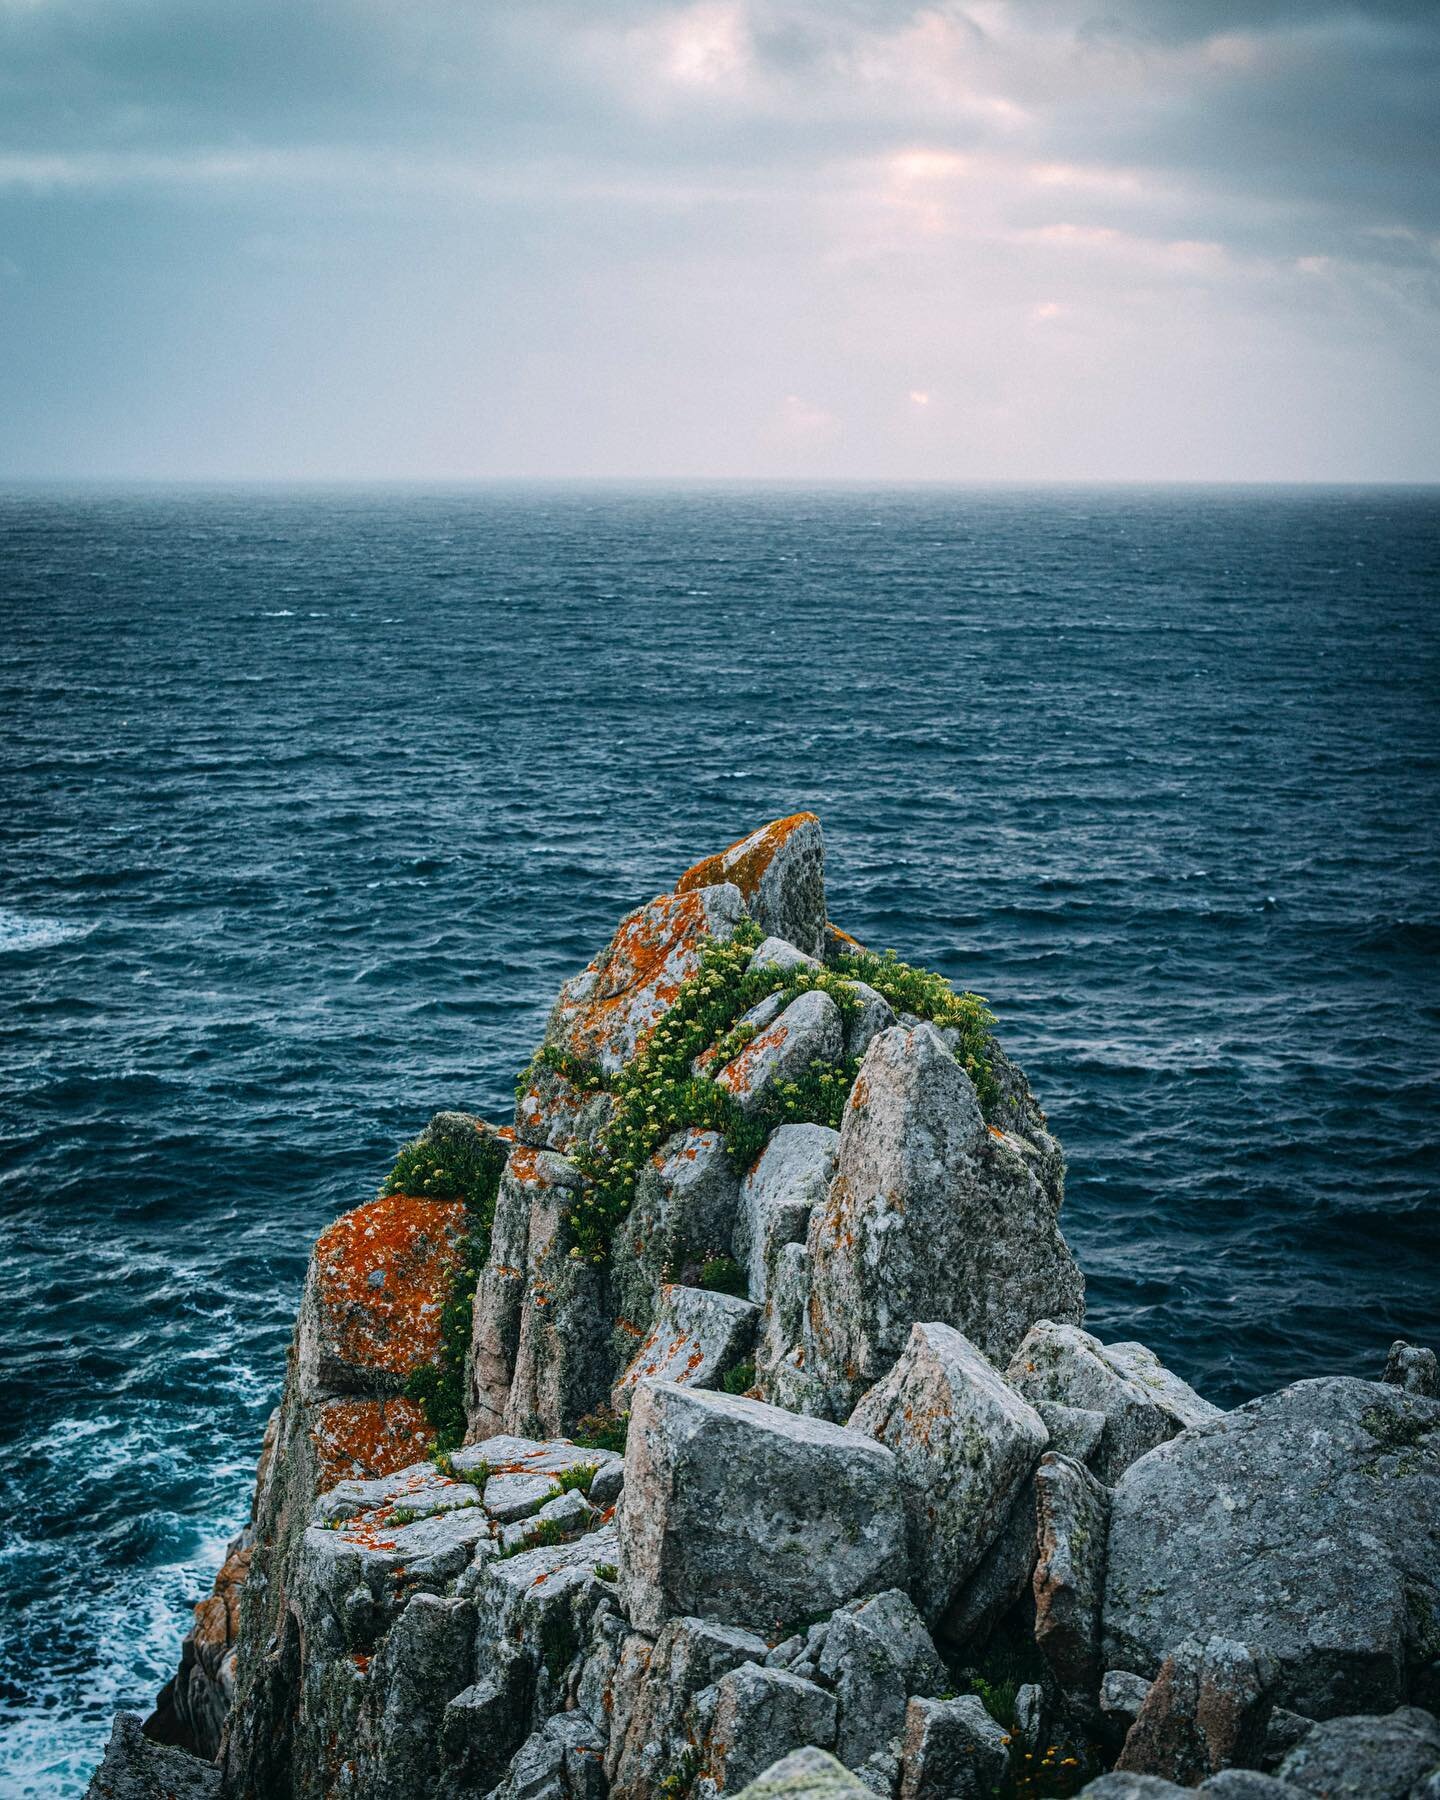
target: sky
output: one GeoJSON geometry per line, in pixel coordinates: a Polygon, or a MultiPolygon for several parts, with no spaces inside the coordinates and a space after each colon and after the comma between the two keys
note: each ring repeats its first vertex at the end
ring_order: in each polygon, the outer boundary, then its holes
{"type": "Polygon", "coordinates": [[[0,477],[278,479],[678,478],[908,480],[1440,480],[1440,0],[987,0],[920,6],[887,0],[0,0],[0,477]]]}

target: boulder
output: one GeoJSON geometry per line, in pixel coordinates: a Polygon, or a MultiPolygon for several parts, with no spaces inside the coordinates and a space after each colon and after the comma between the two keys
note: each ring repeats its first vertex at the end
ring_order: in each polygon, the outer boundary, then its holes
{"type": "Polygon", "coordinates": [[[897,1744],[904,1731],[907,1701],[911,1696],[936,1696],[948,1686],[948,1678],[925,1625],[909,1597],[897,1589],[847,1605],[832,1614],[815,1660],[819,1677],[833,1689],[838,1709],[836,1747],[841,1760],[853,1770],[884,1774],[876,1786],[887,1792],[898,1769],[897,1744]]]}
{"type": "Polygon", "coordinates": [[[844,1032],[840,1009],[829,994],[814,988],[798,995],[772,1022],[713,1077],[717,1083],[747,1116],[761,1110],[773,1097],[778,1086],[799,1080],[814,1062],[837,1063],[842,1055],[844,1032]]]}
{"type": "Polygon", "coordinates": [[[1306,1794],[1332,1800],[1405,1800],[1440,1768],[1440,1725],[1431,1713],[1415,1707],[1401,1707],[1382,1717],[1366,1716],[1336,1718],[1317,1725],[1284,1760],[1277,1771],[1280,1778],[1306,1794]]]}
{"type": "Polygon", "coordinates": [[[1391,1346],[1383,1376],[1385,1382],[1399,1387],[1411,1393],[1430,1398],[1440,1397],[1440,1365],[1433,1350],[1409,1344],[1403,1340],[1396,1340],[1391,1346]]]}
{"type": "Polygon", "coordinates": [[[807,1746],[830,1748],[836,1739],[837,1705],[833,1694],[782,1669],[747,1662],[721,1677],[710,1694],[697,1697],[696,1712],[708,1725],[696,1791],[702,1800],[745,1786],[783,1755],[807,1746]]]}
{"type": "Polygon", "coordinates": [[[1115,1766],[1125,1771],[1162,1776],[1187,1788],[1230,1766],[1253,1767],[1261,1760],[1272,1703],[1270,1693],[1276,1669],[1269,1655],[1220,1638],[1201,1641],[1188,1637],[1166,1659],[1139,1708],[1115,1766]]]}
{"type": "Polygon", "coordinates": [[[753,1343],[760,1308],[732,1295],[676,1284],[662,1286],[654,1324],[613,1390],[612,1405],[618,1412],[628,1408],[635,1385],[642,1379],[655,1379],[700,1388],[715,1387],[724,1371],[741,1362],[753,1343]]]}
{"type": "Polygon", "coordinates": [[[400,1396],[410,1375],[439,1352],[440,1314],[466,1226],[462,1203],[388,1194],[342,1215],[318,1238],[308,1268],[297,1333],[297,1371],[302,1399],[314,1402],[334,1396],[400,1396]]]}
{"type": "Polygon", "coordinates": [[[618,1321],[614,1343],[615,1377],[631,1362],[653,1325],[662,1288],[666,1283],[698,1284],[705,1261],[729,1252],[740,1201],[740,1174],[728,1154],[723,1137],[714,1130],[693,1128],[669,1137],[638,1175],[633,1204],[615,1239],[610,1260],[610,1300],[618,1321]]]}
{"type": "Polygon", "coordinates": [[[939,1619],[1001,1531],[1011,1507],[1044,1448],[1048,1437],[1039,1415],[1008,1386],[991,1364],[960,1332],[945,1324],[917,1323],[892,1371],[859,1402],[848,1428],[872,1436],[895,1452],[906,1502],[914,1595],[923,1614],[932,1622],[939,1619]]]}
{"type": "Polygon", "coordinates": [[[613,1736],[609,1766],[613,1800],[647,1800],[658,1794],[663,1779],[681,1759],[689,1745],[685,1722],[694,1697],[743,1664],[762,1661],[766,1653],[765,1641],[748,1632],[686,1616],[667,1621],[651,1649],[637,1642],[634,1653],[645,1658],[623,1732],[613,1736]]]}
{"type": "Polygon", "coordinates": [[[1047,1429],[1050,1448],[1088,1466],[1101,1444],[1107,1421],[1104,1412],[1043,1400],[1035,1402],[1035,1407],[1047,1429]]]}
{"type": "Polygon", "coordinates": [[[865,1786],[838,1760],[819,1748],[808,1746],[776,1761],[737,1795],[735,1800],[874,1800],[873,1791],[865,1786]]]}
{"type": "Polygon", "coordinates": [[[1076,1325],[1042,1319],[1027,1332],[1006,1371],[1006,1379],[1034,1405],[1049,1402],[1104,1414],[1104,1427],[1099,1445],[1088,1459],[1101,1479],[1112,1485],[1136,1458],[1188,1428],[1220,1418],[1220,1410],[1205,1402],[1139,1344],[1106,1345],[1076,1325]]]}
{"type": "Polygon", "coordinates": [[[623,918],[609,945],[585,970],[562,985],[547,1027],[545,1043],[598,1068],[605,1077],[615,1074],[633,1056],[642,1035],[656,1024],[674,1000],[681,984],[697,971],[706,940],[727,941],[746,914],[740,889],[727,881],[695,885],[675,894],[662,895],[623,918]]]}
{"type": "Polygon", "coordinates": [[[882,1032],[896,1024],[896,1016],[888,1001],[875,989],[868,984],[851,977],[855,999],[859,1008],[846,1020],[845,1029],[844,1054],[847,1059],[862,1059],[871,1042],[882,1032]]]}
{"type": "Polygon", "coordinates": [[[1109,1495],[1084,1466],[1053,1451],[1042,1457],[1034,1479],[1037,1499],[1037,1559],[1033,1581],[1036,1613],[1034,1637],[1063,1694],[1083,1713],[1094,1713],[1104,1664],[1101,1659],[1102,1621],[1109,1495]]]}
{"type": "Polygon", "coordinates": [[[1279,1666],[1274,1699],[1309,1718],[1325,1718],[1362,1708],[1387,1708],[1429,1690],[1440,1633],[1440,1403],[1379,1383],[1330,1378],[1300,1382],[1184,1433],[1133,1463],[1113,1492],[1104,1611],[1105,1665],[1152,1677],[1175,1645],[1188,1635],[1226,1637],[1274,1655],[1279,1666]]]}
{"type": "Polygon", "coordinates": [[[556,1714],[530,1736],[513,1757],[502,1781],[493,1789],[492,1800],[605,1800],[606,1792],[603,1769],[604,1739],[592,1722],[579,1711],[556,1714]]]}
{"type": "Polygon", "coordinates": [[[803,812],[767,824],[718,853],[694,865],[681,876],[675,892],[681,896],[716,883],[730,883],[736,887],[762,929],[817,957],[824,953],[826,937],[826,907],[824,883],[824,843],[820,821],[813,813],[803,812]]]}
{"type": "Polygon", "coordinates": [[[824,1612],[867,1593],[905,1584],[908,1574],[903,1513],[895,1457],[870,1437],[751,1400],[657,1382],[642,1382],[635,1392],[625,1459],[625,1502],[620,1513],[620,1574],[622,1595],[635,1628],[654,1634],[669,1617],[702,1612],[727,1623],[765,1631],[803,1614],[824,1612]]]}
{"type": "Polygon", "coordinates": [[[141,1719],[135,1713],[117,1713],[102,1763],[95,1772],[86,1791],[86,1800],[219,1800],[221,1776],[218,1768],[176,1747],[155,1743],[143,1735],[141,1719]]]}
{"type": "Polygon", "coordinates": [[[825,1386],[807,1366],[806,1317],[811,1289],[810,1255],[804,1243],[779,1245],[767,1277],[766,1297],[756,1354],[756,1385],[764,1400],[793,1411],[820,1415],[828,1411],[829,1399],[825,1386]]]}
{"type": "Polygon", "coordinates": [[[834,1173],[840,1134],[827,1126],[811,1123],[786,1123],[775,1130],[741,1186],[732,1241],[733,1254],[746,1270],[751,1300],[764,1304],[771,1272],[782,1246],[805,1241],[811,1213],[825,1198],[834,1173]]]}
{"type": "Polygon", "coordinates": [[[824,966],[819,959],[801,950],[781,936],[772,935],[766,937],[756,948],[751,957],[749,967],[755,971],[774,970],[789,974],[801,969],[817,970],[824,966]]]}
{"type": "Polygon", "coordinates": [[[912,1699],[907,1707],[900,1800],[987,1800],[1009,1776],[1009,1735],[991,1718],[978,1696],[970,1694],[952,1700],[912,1699]]]}
{"type": "Polygon", "coordinates": [[[1036,1495],[1033,1475],[1019,1492],[1001,1530],[936,1627],[937,1636],[954,1652],[975,1657],[1004,1617],[1031,1588],[1036,1561],[1036,1495]]]}
{"type": "Polygon", "coordinates": [[[917,1321],[937,1321],[960,1329],[991,1361],[1006,1361],[1036,1317],[1079,1318],[1084,1284],[1058,1228],[1054,1200],[1022,1158],[995,1140],[984,1124],[972,1084],[932,1025],[885,1030],[872,1041],[853,1086],[842,1123],[837,1172],[824,1205],[812,1217],[807,1243],[812,1269],[808,1340],[811,1371],[829,1385],[836,1410],[847,1414],[864,1391],[889,1371],[917,1321]]]}
{"type": "Polygon", "coordinates": [[[522,1143],[568,1155],[581,1146],[592,1144],[614,1113],[614,1100],[607,1090],[577,1082],[544,1062],[536,1062],[516,1098],[514,1135],[522,1143]]]}

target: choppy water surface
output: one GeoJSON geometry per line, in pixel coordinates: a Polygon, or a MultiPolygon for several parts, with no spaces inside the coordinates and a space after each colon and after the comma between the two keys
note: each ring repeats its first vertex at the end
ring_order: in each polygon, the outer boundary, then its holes
{"type": "Polygon", "coordinates": [[[826,823],[833,916],[866,942],[928,963],[989,996],[1071,1155],[1066,1229],[1089,1275],[1091,1320],[1104,1335],[1138,1336],[1222,1404],[1318,1371],[1375,1372],[1392,1337],[1440,1338],[1436,1069],[1440,747],[1440,498],[1422,493],[509,492],[455,495],[0,495],[0,1194],[0,1371],[0,1794],[77,1794],[119,1704],[145,1708],[172,1666],[185,1618],[242,1518],[310,1241],[331,1216],[371,1194],[396,1145],[440,1105],[502,1113],[558,981],[589,958],[621,911],[754,824],[807,805],[826,823]]]}

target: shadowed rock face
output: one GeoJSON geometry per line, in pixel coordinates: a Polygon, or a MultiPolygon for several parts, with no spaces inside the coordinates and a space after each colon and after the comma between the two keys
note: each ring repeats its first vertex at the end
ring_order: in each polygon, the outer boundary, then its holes
{"type": "Polygon", "coordinates": [[[1383,1384],[1332,1378],[1302,1382],[1222,1416],[1153,1450],[1128,1469],[1114,1491],[1104,1615],[1106,1665],[1152,1676],[1171,1649],[1188,1635],[1223,1637],[1266,1649],[1279,1663],[1275,1700],[1311,1718],[1365,1707],[1388,1708],[1433,1681],[1433,1659],[1440,1641],[1440,1403],[1383,1384]]]}

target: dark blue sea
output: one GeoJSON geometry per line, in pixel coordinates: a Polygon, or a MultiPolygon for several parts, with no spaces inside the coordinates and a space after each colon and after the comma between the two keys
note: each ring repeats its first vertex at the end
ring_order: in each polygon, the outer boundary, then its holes
{"type": "Polygon", "coordinates": [[[398,1144],[440,1106],[502,1114],[559,980],[589,959],[620,913],[755,824],[803,807],[824,818],[833,917],[867,943],[931,965],[988,997],[1070,1153],[1066,1230],[1088,1273],[1091,1322],[1105,1336],[1139,1337],[1221,1404],[1324,1370],[1375,1375],[1394,1336],[1440,1341],[1440,1126],[1435,1107],[1440,1014],[1440,496],[1434,491],[492,490],[457,493],[36,491],[0,494],[0,1372],[0,1794],[77,1795],[119,1705],[147,1709],[246,1504],[264,1417],[276,1398],[308,1244],[332,1216],[372,1194],[398,1144]]]}

